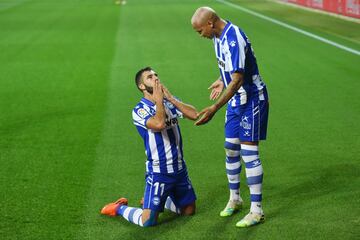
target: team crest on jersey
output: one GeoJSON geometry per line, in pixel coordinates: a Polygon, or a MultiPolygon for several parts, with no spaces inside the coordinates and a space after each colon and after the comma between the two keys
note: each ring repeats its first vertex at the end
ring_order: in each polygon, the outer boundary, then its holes
{"type": "Polygon", "coordinates": [[[231,41],[230,44],[231,47],[235,47],[236,43],[235,41],[231,41]]]}
{"type": "Polygon", "coordinates": [[[159,205],[160,203],[160,198],[155,196],[152,201],[155,206],[159,205]]]}
{"type": "Polygon", "coordinates": [[[137,114],[142,118],[144,118],[150,114],[145,110],[146,109],[141,108],[137,110],[137,114]]]}

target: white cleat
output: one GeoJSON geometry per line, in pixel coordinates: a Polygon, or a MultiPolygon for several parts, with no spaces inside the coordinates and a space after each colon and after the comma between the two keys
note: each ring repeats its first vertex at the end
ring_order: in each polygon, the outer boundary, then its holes
{"type": "Polygon", "coordinates": [[[246,215],[243,219],[236,223],[236,227],[248,227],[261,223],[265,221],[265,217],[264,214],[254,213],[250,212],[250,213],[246,215]]]}

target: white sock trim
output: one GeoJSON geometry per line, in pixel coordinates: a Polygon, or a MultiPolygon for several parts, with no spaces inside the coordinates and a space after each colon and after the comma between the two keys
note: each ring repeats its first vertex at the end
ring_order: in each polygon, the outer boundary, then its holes
{"type": "Polygon", "coordinates": [[[256,145],[241,144],[241,149],[246,150],[254,151],[258,151],[259,147],[256,145]]]}

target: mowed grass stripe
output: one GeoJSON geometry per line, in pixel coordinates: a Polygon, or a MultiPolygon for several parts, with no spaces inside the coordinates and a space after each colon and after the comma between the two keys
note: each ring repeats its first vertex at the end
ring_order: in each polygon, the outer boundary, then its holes
{"type": "Polygon", "coordinates": [[[0,3],[0,12],[1,12],[12,9],[12,8],[20,6],[23,4],[28,2],[32,0],[19,0],[15,1],[7,0],[1,0],[0,3]]]}
{"type": "Polygon", "coordinates": [[[119,161],[119,157],[123,155],[123,149],[130,148],[131,142],[125,140],[129,137],[124,134],[122,126],[122,122],[132,117],[129,112],[123,112],[123,106],[127,100],[124,97],[124,93],[123,82],[126,80],[122,78],[121,63],[126,60],[122,54],[123,46],[128,43],[123,41],[123,36],[128,33],[127,22],[122,13],[123,9],[121,10],[117,21],[116,19],[117,31],[114,43],[114,55],[109,69],[110,75],[107,81],[107,91],[106,110],[104,114],[104,124],[100,142],[96,148],[96,158],[94,164],[94,168],[91,175],[91,185],[86,206],[86,210],[84,213],[84,227],[79,229],[77,239],[115,239],[117,235],[113,228],[121,226],[116,226],[119,219],[114,222],[113,220],[99,215],[102,206],[117,199],[122,189],[130,189],[131,181],[127,182],[119,181],[119,176],[126,172],[124,168],[130,167],[125,161],[119,161]]]}
{"type": "Polygon", "coordinates": [[[116,29],[112,20],[118,15],[112,4],[104,5],[103,1],[94,0],[86,3],[82,1],[69,1],[55,2],[35,1],[4,12],[0,16],[0,35],[5,37],[0,40],[2,52],[0,56],[1,86],[0,148],[1,208],[0,235],[6,239],[73,239],[81,224],[81,219],[87,198],[90,175],[95,157],[95,150],[102,128],[102,120],[106,97],[106,81],[110,64],[113,54],[113,39],[116,29]]]}

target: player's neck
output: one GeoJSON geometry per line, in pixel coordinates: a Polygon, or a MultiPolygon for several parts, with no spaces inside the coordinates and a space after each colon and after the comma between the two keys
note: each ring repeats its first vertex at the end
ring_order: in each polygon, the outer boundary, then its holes
{"type": "Polygon", "coordinates": [[[145,92],[144,94],[144,98],[154,103],[155,103],[155,102],[151,94],[145,92]]]}
{"type": "Polygon", "coordinates": [[[226,21],[220,18],[219,20],[215,22],[214,26],[215,30],[215,35],[218,39],[220,37],[227,23],[226,21]]]}

